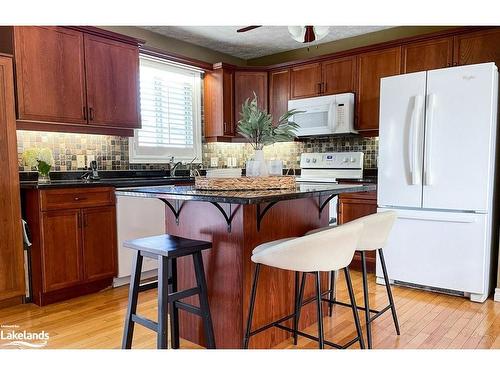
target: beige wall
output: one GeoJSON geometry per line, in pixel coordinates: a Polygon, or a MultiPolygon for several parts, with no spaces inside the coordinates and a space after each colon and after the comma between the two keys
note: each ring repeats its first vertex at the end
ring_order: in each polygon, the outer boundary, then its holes
{"type": "Polygon", "coordinates": [[[215,51],[210,49],[158,34],[141,28],[130,26],[99,26],[100,28],[144,40],[146,41],[146,46],[157,48],[165,51],[174,53],[211,63],[224,62],[231,64],[243,66],[246,65],[246,61],[226,54],[215,51]]]}
{"type": "Polygon", "coordinates": [[[314,57],[322,55],[346,50],[350,49],[388,41],[447,29],[452,27],[434,26],[405,26],[401,27],[396,27],[366,34],[340,40],[322,44],[308,48],[302,48],[248,60],[247,65],[270,65],[290,61],[314,57]]]}

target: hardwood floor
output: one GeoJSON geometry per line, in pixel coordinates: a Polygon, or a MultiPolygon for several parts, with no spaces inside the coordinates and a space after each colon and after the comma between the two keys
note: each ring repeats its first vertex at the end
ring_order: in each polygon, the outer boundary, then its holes
{"type": "MultiPolygon", "coordinates": [[[[401,330],[401,336],[396,336],[391,314],[387,312],[373,323],[373,348],[500,348],[500,304],[490,299],[483,304],[472,303],[467,299],[394,286],[393,291],[395,298],[401,330]]],[[[121,287],[43,307],[31,304],[9,307],[0,310],[0,325],[19,325],[17,330],[38,331],[46,330],[50,336],[47,348],[120,348],[124,317],[128,295],[128,287],[121,287]]],[[[335,305],[333,317],[324,319],[325,337],[329,340],[340,343],[348,342],[356,334],[350,308],[335,305]]],[[[156,290],[141,293],[138,312],[156,321],[156,290]]],[[[155,348],[156,340],[154,333],[136,324],[133,348],[155,348]]],[[[373,274],[370,279],[370,302],[375,308],[385,306],[386,300],[385,287],[375,284],[373,274]]],[[[317,343],[300,337],[297,347],[292,346],[291,339],[279,344],[276,348],[317,348],[317,343]]],[[[352,272],[358,305],[362,303],[361,275],[357,272],[352,272]]],[[[343,277],[339,279],[338,299],[346,301],[347,295],[343,277]]],[[[198,348],[193,344],[181,339],[181,348],[198,348]]],[[[317,335],[316,324],[305,330],[311,334],[317,335]]],[[[361,312],[360,317],[363,323],[364,317],[361,312]]]]}

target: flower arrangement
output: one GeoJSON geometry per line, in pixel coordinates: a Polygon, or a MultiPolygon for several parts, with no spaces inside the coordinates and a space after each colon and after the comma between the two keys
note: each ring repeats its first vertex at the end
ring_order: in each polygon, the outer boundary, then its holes
{"type": "Polygon", "coordinates": [[[32,168],[36,168],[39,174],[39,181],[48,181],[50,171],[54,162],[53,156],[51,150],[47,148],[32,148],[24,151],[22,157],[24,162],[28,167],[32,168]]]}
{"type": "Polygon", "coordinates": [[[255,93],[253,99],[247,98],[245,102],[242,106],[242,111],[240,115],[241,119],[239,120],[237,130],[239,134],[248,139],[255,150],[262,150],[264,146],[273,144],[277,142],[282,142],[293,141],[296,136],[296,131],[299,126],[294,121],[289,121],[290,117],[303,111],[291,110],[284,113],[279,119],[276,125],[273,125],[273,119],[272,115],[260,110],[257,105],[257,97],[255,93]]]}

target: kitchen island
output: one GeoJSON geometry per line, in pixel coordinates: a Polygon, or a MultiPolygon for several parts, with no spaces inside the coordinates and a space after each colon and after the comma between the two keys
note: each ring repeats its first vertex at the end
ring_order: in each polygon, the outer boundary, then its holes
{"type": "MultiPolygon", "coordinates": [[[[166,204],[166,233],[188,238],[213,242],[212,250],[205,251],[203,255],[217,348],[241,348],[247,315],[253,268],[250,258],[253,249],[259,244],[278,239],[300,236],[310,230],[328,225],[328,202],[338,194],[371,191],[376,189],[376,185],[310,184],[298,183],[295,189],[255,191],[209,191],[197,190],[192,186],[134,188],[117,191],[116,194],[144,198],[160,199],[166,204]]],[[[294,302],[294,272],[263,267],[260,277],[253,322],[255,328],[293,312],[294,302]]],[[[200,318],[180,311],[180,336],[188,340],[203,345],[205,341],[200,318]]],[[[250,347],[259,348],[270,348],[285,340],[290,334],[284,331],[276,329],[266,331],[251,338],[250,347]]],[[[195,286],[194,272],[191,259],[178,259],[178,285],[181,290],[195,286]]],[[[314,303],[302,308],[300,323],[301,330],[317,321],[314,303]]],[[[312,278],[306,285],[305,297],[314,295],[312,278]]],[[[326,273],[323,277],[324,290],[327,285],[326,273]]],[[[189,303],[199,304],[193,296],[189,303]]]]}

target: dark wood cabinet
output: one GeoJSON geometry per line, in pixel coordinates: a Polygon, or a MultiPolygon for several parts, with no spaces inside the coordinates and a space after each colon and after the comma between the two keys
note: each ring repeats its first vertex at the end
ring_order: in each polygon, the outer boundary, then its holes
{"type": "Polygon", "coordinates": [[[14,102],[14,88],[12,58],[0,54],[0,180],[0,306],[20,303],[25,292],[23,248],[21,225],[21,211],[19,191],[19,183],[14,102]]]}
{"type": "Polygon", "coordinates": [[[61,27],[14,27],[14,41],[16,61],[16,71],[18,116],[20,120],[86,124],[86,113],[84,49],[83,33],[61,27]]]}
{"type": "Polygon", "coordinates": [[[273,123],[276,124],[281,116],[288,110],[288,103],[290,92],[290,69],[284,69],[286,70],[273,71],[269,73],[269,105],[270,113],[273,118],[273,123]]]}
{"type": "Polygon", "coordinates": [[[16,76],[17,122],[17,129],[105,134],[133,136],[133,128],[140,128],[139,88],[139,46],[141,42],[133,38],[91,27],[73,27],[17,26],[0,28],[0,51],[14,54],[16,76]]]}
{"type": "Polygon", "coordinates": [[[402,73],[410,73],[420,71],[436,69],[452,66],[453,60],[453,37],[444,37],[446,38],[441,38],[408,44],[402,47],[402,73]]]}
{"type": "Polygon", "coordinates": [[[357,59],[358,79],[356,106],[356,114],[355,129],[361,132],[378,132],[379,110],[380,88],[380,78],[399,74],[401,67],[401,46],[387,49],[373,51],[359,55],[357,59]]]}
{"type": "Polygon", "coordinates": [[[290,98],[295,99],[316,96],[321,94],[322,75],[321,64],[319,63],[313,63],[311,64],[303,65],[292,67],[290,70],[291,77],[290,82],[290,98]]]}
{"type": "Polygon", "coordinates": [[[204,114],[205,118],[204,129],[204,135],[207,141],[220,141],[229,140],[235,135],[234,96],[234,69],[224,64],[220,64],[212,71],[206,73],[204,80],[204,114]]]}
{"type": "Polygon", "coordinates": [[[138,51],[137,47],[96,36],[85,34],[85,64],[87,91],[88,123],[92,125],[107,126],[122,128],[136,128],[140,127],[138,79],[139,71],[138,51]]]}
{"type": "MultiPolygon", "coordinates": [[[[377,212],[377,201],[376,192],[368,192],[364,193],[340,194],[338,201],[338,217],[337,219],[339,224],[343,224],[348,222],[377,212]]],[[[376,251],[368,251],[366,254],[367,266],[368,272],[375,272],[376,262],[376,251]]],[[[361,270],[361,260],[359,254],[356,253],[350,267],[351,269],[361,270]]]]}
{"type": "Polygon", "coordinates": [[[351,92],[355,92],[356,63],[356,59],[353,55],[352,57],[343,58],[331,60],[322,63],[322,94],[327,95],[337,94],[351,92]]]}
{"type": "Polygon", "coordinates": [[[73,286],[80,283],[83,279],[82,275],[81,238],[80,234],[81,212],[77,209],[62,210],[43,212],[42,217],[42,233],[43,243],[42,247],[43,257],[42,270],[43,268],[43,291],[48,292],[73,286]]]}
{"type": "Polygon", "coordinates": [[[234,77],[235,81],[234,88],[234,101],[235,107],[234,111],[235,115],[235,125],[237,126],[238,122],[240,119],[240,114],[242,110],[242,106],[248,98],[252,99],[255,93],[257,99],[258,107],[267,113],[268,105],[267,106],[268,98],[268,75],[266,71],[259,71],[255,72],[251,71],[236,71],[234,77]]]}
{"type": "Polygon", "coordinates": [[[116,251],[110,251],[110,249],[114,249],[116,245],[116,216],[115,207],[111,206],[106,207],[86,208],[82,210],[82,241],[84,278],[89,281],[97,279],[112,277],[116,274],[117,258],[116,251]]]}
{"type": "Polygon", "coordinates": [[[32,257],[33,299],[36,304],[43,305],[85,294],[98,291],[111,285],[117,270],[116,220],[114,190],[110,187],[94,187],[92,188],[67,188],[39,190],[33,189],[23,190],[23,202],[24,210],[32,235],[32,257]]]}
{"type": "Polygon", "coordinates": [[[461,65],[491,62],[495,62],[497,66],[500,66],[500,28],[495,28],[493,29],[480,31],[458,35],[454,37],[454,65],[461,65]]]}

